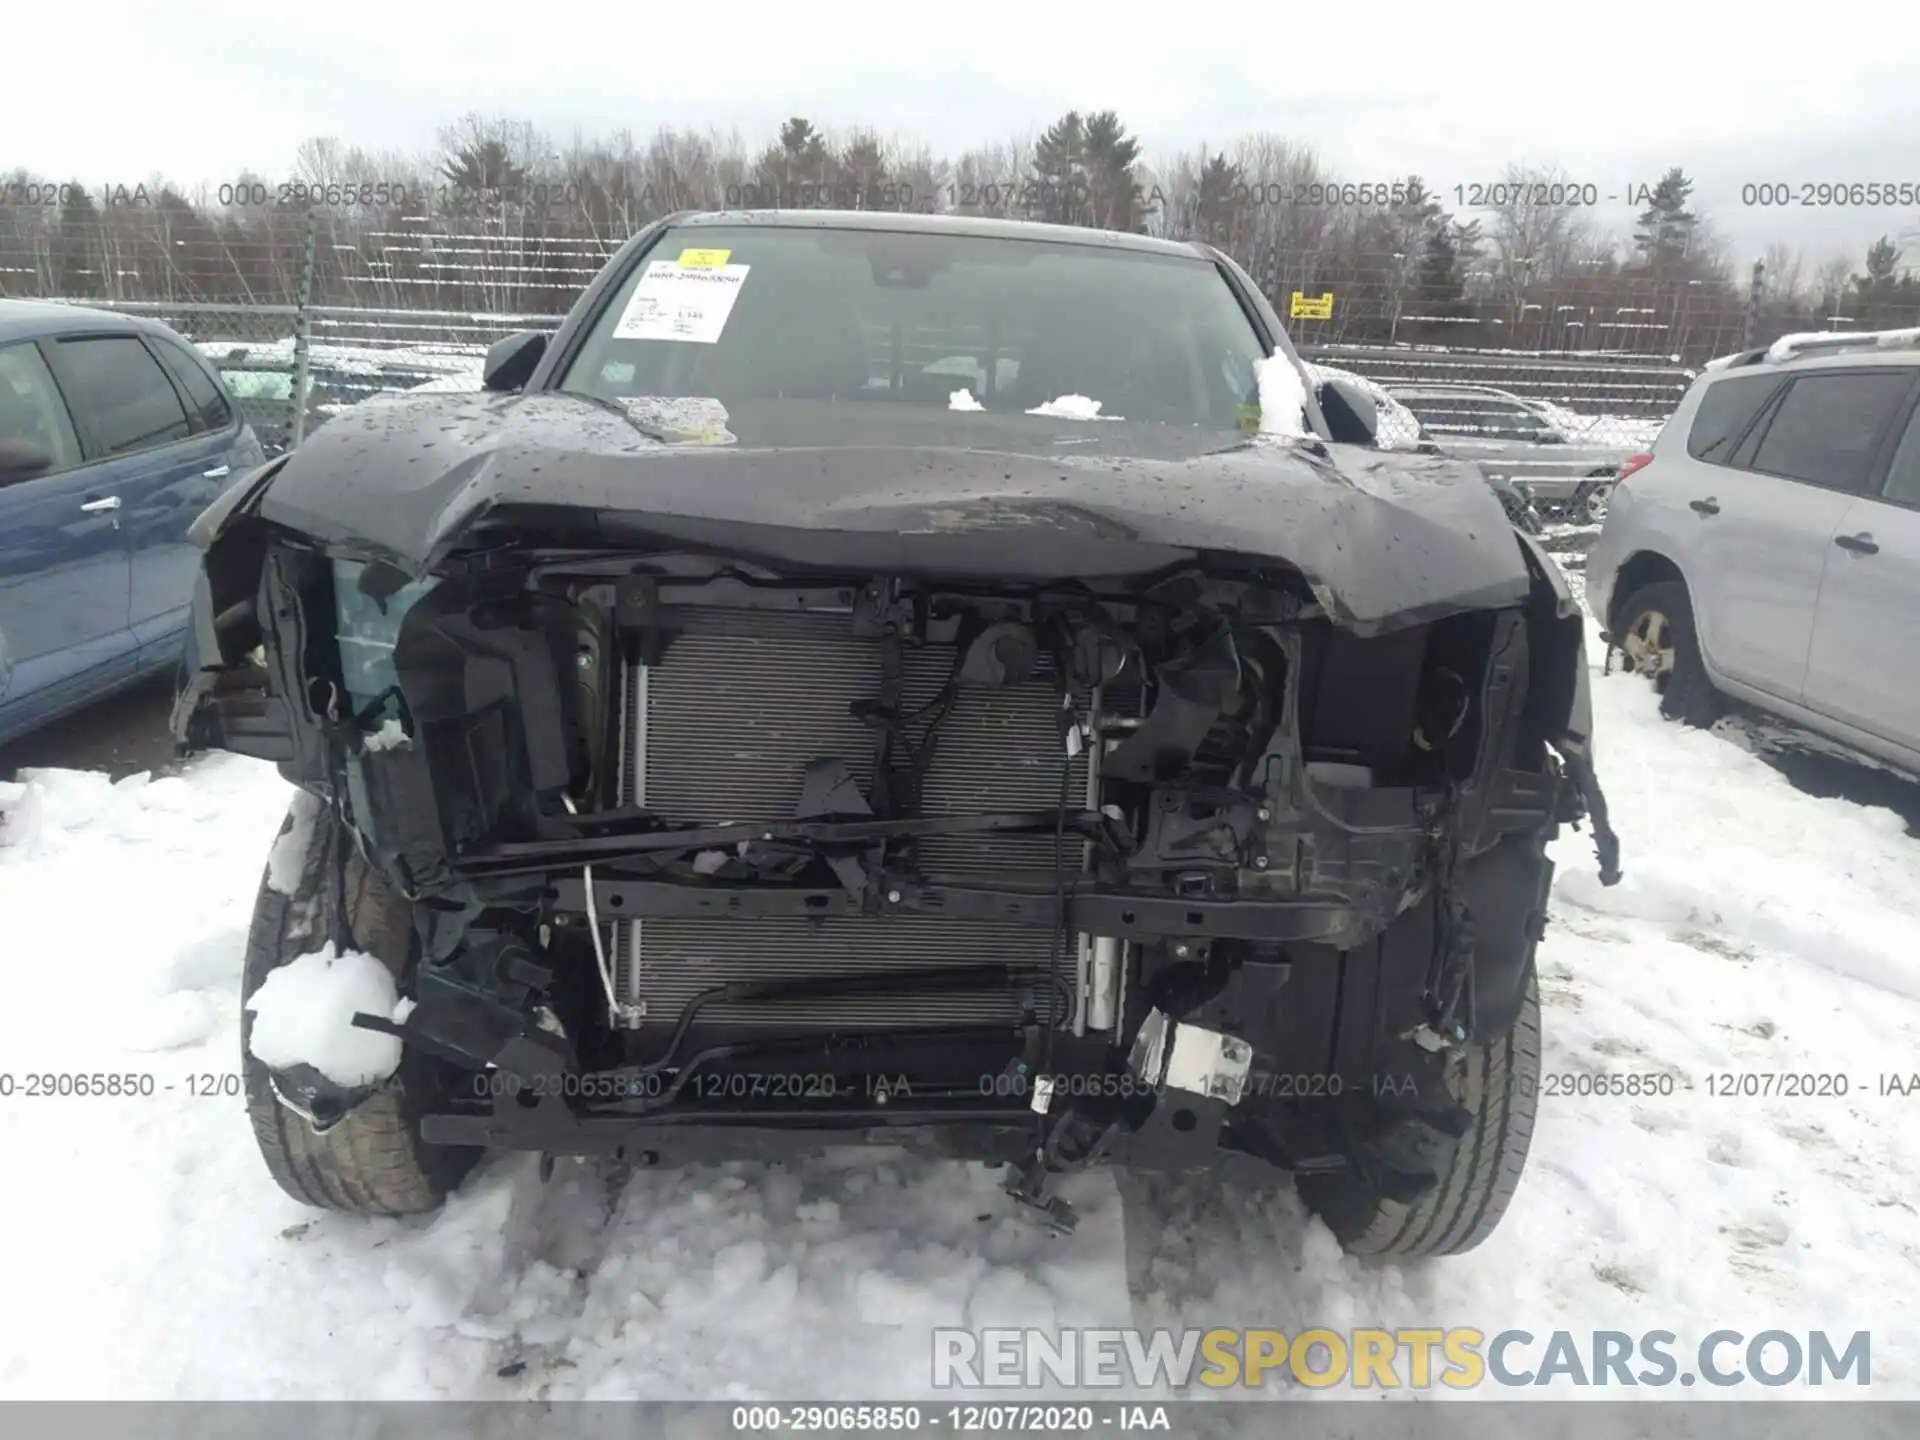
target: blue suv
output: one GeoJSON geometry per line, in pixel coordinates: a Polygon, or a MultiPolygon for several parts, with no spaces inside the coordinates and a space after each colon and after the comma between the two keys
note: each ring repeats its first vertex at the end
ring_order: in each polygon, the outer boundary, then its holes
{"type": "Polygon", "coordinates": [[[261,446],[204,358],[165,325],[136,317],[59,304],[0,300],[0,744],[151,673],[175,667],[182,655],[199,556],[187,537],[190,523],[229,485],[264,460],[261,446]]]}

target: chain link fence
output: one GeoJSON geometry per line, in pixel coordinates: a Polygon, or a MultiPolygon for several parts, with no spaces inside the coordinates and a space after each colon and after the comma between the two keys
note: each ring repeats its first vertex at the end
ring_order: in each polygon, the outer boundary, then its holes
{"type": "MultiPolygon", "coordinates": [[[[184,205],[74,217],[55,210],[0,213],[0,295],[56,299],[152,316],[174,327],[209,354],[269,449],[287,448],[343,410],[376,395],[423,389],[477,389],[486,346],[514,330],[555,327],[573,299],[640,219],[494,214],[428,215],[330,210],[206,213],[184,205]]],[[[1386,445],[1435,448],[1474,459],[1491,475],[1528,483],[1552,512],[1592,497],[1594,485],[1648,445],[1706,358],[1770,339],[1773,331],[1893,323],[1902,316],[1759,315],[1757,284],[1749,295],[1682,277],[1562,274],[1549,281],[1506,284],[1484,276],[1459,296],[1436,302],[1402,264],[1337,259],[1316,248],[1285,249],[1255,234],[1241,257],[1265,287],[1305,358],[1328,373],[1353,375],[1374,395],[1386,445]]]]}
{"type": "Polygon", "coordinates": [[[240,408],[270,454],[290,448],[328,419],[371,397],[413,391],[478,391],[486,349],[512,331],[557,328],[562,316],[555,314],[475,314],[470,312],[321,305],[247,305],[185,301],[89,300],[79,303],[160,320],[194,343],[221,373],[240,408]],[[295,404],[295,394],[305,394],[304,408],[295,404]]]}

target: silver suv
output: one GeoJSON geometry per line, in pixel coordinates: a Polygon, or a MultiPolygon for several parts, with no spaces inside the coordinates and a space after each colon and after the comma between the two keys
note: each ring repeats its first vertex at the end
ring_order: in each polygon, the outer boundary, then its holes
{"type": "Polygon", "coordinates": [[[1920,767],[1920,329],[1839,336],[1790,337],[1774,346],[1718,361],[1694,383],[1654,445],[1650,460],[1622,475],[1588,566],[1588,601],[1614,647],[1661,689],[1665,714],[1696,724],[1712,723],[1724,695],[1747,702],[1909,771],[1920,767]]]}
{"type": "Polygon", "coordinates": [[[1630,446],[1604,444],[1570,429],[1553,405],[1488,387],[1433,382],[1392,387],[1392,395],[1418,419],[1423,433],[1435,439],[1443,453],[1475,461],[1489,478],[1520,484],[1545,512],[1576,521],[1598,522],[1604,518],[1609,492],[1619,469],[1627,462],[1630,446]]]}

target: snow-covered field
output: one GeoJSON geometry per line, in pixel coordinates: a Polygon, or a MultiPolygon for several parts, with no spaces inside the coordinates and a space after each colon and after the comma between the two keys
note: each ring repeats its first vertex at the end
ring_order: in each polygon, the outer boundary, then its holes
{"type": "Polygon", "coordinates": [[[930,1394],[930,1331],[937,1326],[1416,1326],[1677,1332],[1684,1348],[1714,1330],[1872,1331],[1874,1399],[1920,1394],[1920,1099],[1881,1094],[1881,1075],[1920,1071],[1920,847],[1891,812],[1803,795],[1731,737],[1665,727],[1638,681],[1594,677],[1602,773],[1625,849],[1625,882],[1600,888],[1585,833],[1558,842],[1553,924],[1540,952],[1549,1075],[1671,1075],[1670,1096],[1544,1095],[1528,1174],[1503,1226],[1482,1249],[1451,1260],[1384,1268],[1348,1259],[1290,1197],[1260,1207],[1208,1179],[1154,1188],[1085,1175],[1068,1192],[1084,1215],[1076,1235],[1052,1239],[1010,1206],[987,1169],[856,1151],[806,1163],[627,1174],[565,1160],[544,1188],[530,1156],[490,1162],[437,1218],[372,1223],[301,1209],[268,1179],[228,1078],[237,1072],[238,982],[248,910],[289,791],[268,765],[217,756],[161,780],[51,770],[0,791],[0,918],[12,998],[0,1018],[0,1147],[7,1179],[0,1205],[0,1397],[916,1397],[930,1394]],[[1725,1098],[1708,1092],[1713,1075],[1839,1073],[1852,1093],[1822,1098],[1725,1098]],[[25,1098],[26,1077],[39,1072],[154,1076],[154,1094],[116,1098],[25,1098]]]}

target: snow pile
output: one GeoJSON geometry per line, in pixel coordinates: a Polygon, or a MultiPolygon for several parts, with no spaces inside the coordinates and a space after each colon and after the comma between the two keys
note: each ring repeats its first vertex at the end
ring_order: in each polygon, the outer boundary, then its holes
{"type": "Polygon", "coordinates": [[[1030,415],[1088,421],[1105,419],[1114,420],[1122,417],[1101,415],[1102,402],[1077,394],[1067,394],[1026,411],[1030,415]]]}
{"type": "MultiPolygon", "coordinates": [[[[261,863],[291,790],[269,764],[219,757],[186,776],[154,778],[143,771],[116,782],[99,773],[29,768],[0,790],[0,951],[18,966],[72,977],[79,988],[69,1002],[0,1007],[0,1070],[13,1075],[31,1067],[70,1072],[124,1059],[145,1070],[147,1057],[202,1044],[211,1033],[230,1039],[238,1008],[239,967],[261,863]]],[[[18,1102],[0,1099],[0,1129],[18,1102]]]]}
{"type": "Polygon", "coordinates": [[[1303,439],[1310,437],[1305,418],[1305,385],[1298,370],[1287,356],[1278,353],[1261,359],[1257,365],[1258,396],[1260,411],[1260,435],[1274,438],[1303,439]]]}
{"type": "Polygon", "coordinates": [[[974,398],[970,389],[964,387],[950,393],[948,408],[952,411],[974,412],[982,411],[986,408],[974,398]]]}
{"type": "Polygon", "coordinates": [[[399,718],[389,717],[374,731],[363,738],[364,750],[376,752],[397,749],[411,748],[411,739],[399,718]]]}
{"type": "Polygon", "coordinates": [[[245,1005],[254,1018],[249,1041],[249,1053],[271,1068],[285,1070],[304,1063],[341,1086],[362,1086],[386,1079],[399,1067],[402,1048],[399,1038],[352,1025],[356,1012],[392,1018],[400,1000],[392,974],[379,959],[357,951],[339,952],[330,944],[319,951],[302,955],[273,971],[245,1005]]]}
{"type": "Polygon", "coordinates": [[[655,396],[633,396],[624,398],[621,403],[636,424],[665,436],[670,442],[719,445],[737,443],[737,436],[729,429],[730,413],[719,399],[707,397],[655,396]]]}
{"type": "Polygon", "coordinates": [[[1873,331],[1798,332],[1782,336],[1769,346],[1764,357],[1765,363],[1778,363],[1807,352],[1848,348],[1906,349],[1920,346],[1920,327],[1873,331]]]}

